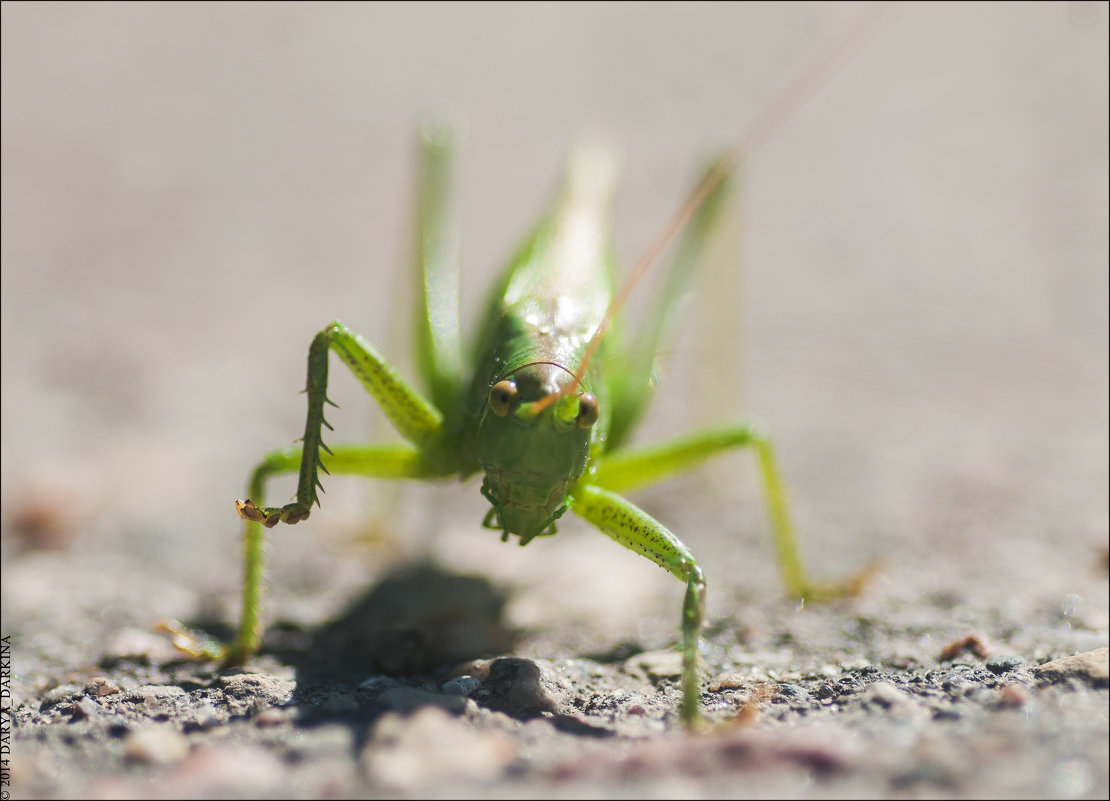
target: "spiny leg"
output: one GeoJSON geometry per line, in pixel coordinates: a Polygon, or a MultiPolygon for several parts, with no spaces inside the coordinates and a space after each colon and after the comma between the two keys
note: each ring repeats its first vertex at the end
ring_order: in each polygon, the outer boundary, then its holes
{"type": "Polygon", "coordinates": [[[802,600],[822,600],[858,594],[872,571],[868,569],[842,584],[815,584],[807,578],[800,556],[790,515],[786,488],[770,438],[755,425],[734,425],[693,435],[673,442],[629,452],[604,455],[593,479],[598,486],[615,491],[630,491],[645,487],[694,468],[714,456],[738,448],[752,448],[756,451],[772,533],[784,582],[792,595],[802,600]]]}
{"type": "Polygon", "coordinates": [[[314,503],[318,505],[319,472],[334,471],[389,478],[423,478],[451,474],[457,462],[456,445],[445,441],[442,413],[399,376],[398,372],[364,340],[336,320],[315,336],[309,351],[306,384],[308,406],[303,446],[272,452],[253,470],[247,501],[236,501],[237,509],[246,522],[244,533],[244,581],[242,614],[238,634],[225,659],[230,662],[241,661],[259,647],[259,614],[263,568],[263,538],[260,524],[271,528],[279,522],[295,523],[308,517],[314,503]],[[327,448],[322,439],[322,427],[329,426],[324,418],[328,373],[328,350],[335,350],[381,407],[387,418],[412,445],[400,446],[327,448]],[[281,507],[264,507],[265,483],[270,475],[299,471],[296,500],[281,507]],[[327,468],[321,461],[320,450],[330,453],[327,468]]]}
{"type": "MultiPolygon", "coordinates": [[[[235,502],[240,514],[244,519],[244,568],[241,616],[236,638],[223,655],[226,664],[240,664],[259,648],[261,636],[260,614],[264,563],[264,539],[263,526],[271,527],[280,521],[280,513],[267,516],[265,509],[248,500],[235,502]]],[[[402,479],[425,479],[439,477],[450,473],[427,459],[419,450],[403,443],[377,446],[346,445],[333,447],[328,458],[329,473],[340,475],[359,475],[368,477],[402,479]]],[[[302,452],[300,448],[291,447],[270,453],[255,467],[250,482],[250,495],[261,503],[265,496],[266,482],[273,476],[296,472],[301,468],[302,452]]]]}
{"type": "Polygon", "coordinates": [[[697,658],[699,638],[704,616],[706,585],[702,571],[689,549],[676,536],[641,509],[615,493],[589,484],[578,484],[573,491],[571,507],[575,513],[587,520],[620,544],[645,556],[670,572],[686,584],[682,615],[683,655],[683,698],[681,708],[682,719],[688,726],[696,723],[700,716],[699,707],[697,658]]]}
{"type": "MultiPolygon", "coordinates": [[[[443,414],[403,379],[396,370],[367,342],[338,321],[334,321],[314,337],[309,351],[305,393],[309,396],[296,501],[281,507],[264,507],[249,500],[239,505],[240,515],[270,527],[279,522],[293,524],[308,517],[313,505],[319,505],[317,490],[320,486],[319,471],[329,472],[321,463],[320,451],[329,452],[322,439],[322,427],[331,428],[324,417],[324,404],[333,404],[326,396],[328,376],[328,350],[334,350],[378,403],[391,423],[409,442],[425,452],[443,440],[443,414]]],[[[250,489],[254,493],[254,479],[250,489]]]]}
{"type": "Polygon", "coordinates": [[[458,439],[444,435],[457,424],[456,402],[460,380],[456,247],[447,214],[451,147],[450,132],[445,128],[428,127],[420,139],[421,175],[416,216],[416,254],[421,278],[418,316],[418,364],[431,392],[432,402],[418,392],[370,345],[339,322],[332,322],[315,337],[309,351],[306,387],[309,402],[302,448],[277,451],[264,458],[252,475],[248,500],[235,503],[245,521],[243,610],[239,633],[228,654],[229,661],[241,661],[259,646],[259,611],[263,568],[262,525],[272,526],[279,522],[295,523],[309,516],[313,503],[318,504],[319,471],[329,472],[320,461],[320,449],[330,453],[329,464],[331,471],[380,477],[423,478],[454,473],[460,460],[458,439]],[[321,430],[327,423],[325,417],[329,349],[337,353],[381,407],[386,416],[412,446],[352,447],[329,450],[322,440],[321,430]],[[270,475],[299,471],[296,501],[279,508],[264,507],[265,481],[270,475]]]}

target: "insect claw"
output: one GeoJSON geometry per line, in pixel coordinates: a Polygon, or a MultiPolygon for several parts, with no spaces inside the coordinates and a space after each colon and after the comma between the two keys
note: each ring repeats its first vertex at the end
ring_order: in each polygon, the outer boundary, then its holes
{"type": "Polygon", "coordinates": [[[266,514],[249,499],[244,501],[236,499],[235,503],[236,509],[241,518],[253,522],[264,522],[266,519],[266,514]]]}

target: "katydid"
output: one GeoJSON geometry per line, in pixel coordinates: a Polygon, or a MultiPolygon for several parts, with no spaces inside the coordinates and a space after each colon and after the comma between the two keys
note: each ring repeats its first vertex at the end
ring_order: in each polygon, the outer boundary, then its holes
{"type": "MultiPolygon", "coordinates": [[[[452,149],[448,130],[430,126],[421,137],[417,230],[420,310],[416,358],[426,394],[409,383],[366,341],[336,320],[317,333],[309,350],[306,387],[308,410],[302,445],[271,452],[256,466],[249,484],[249,499],[235,502],[245,525],[245,573],[240,626],[225,661],[241,662],[259,648],[263,528],[303,520],[319,502],[320,472],[393,479],[438,479],[483,474],[481,492],[491,505],[482,525],[522,544],[556,533],[557,520],[570,510],[622,545],[647,557],[686,584],[681,620],[683,662],[681,716],[688,724],[699,718],[697,655],[707,585],[697,559],[676,535],[622,495],[690,469],[724,452],[746,447],[755,451],[778,557],[788,591],[803,600],[829,593],[807,581],[798,556],[783,480],[770,438],[754,424],[727,425],[650,448],[626,449],[628,438],[647,407],[656,350],[682,293],[671,291],[639,337],[625,342],[613,320],[629,290],[672,237],[685,228],[669,269],[669,287],[682,287],[719,216],[722,199],[742,153],[739,146],[712,164],[668,228],[618,289],[608,235],[615,170],[609,153],[593,147],[573,153],[561,190],[496,283],[483,318],[487,321],[468,355],[460,344],[456,265],[446,232],[447,185],[452,149]],[[330,352],[334,352],[366,388],[407,443],[382,445],[325,445],[323,438],[330,352]],[[279,508],[264,506],[265,485],[271,476],[299,472],[296,500],[279,508]],[[620,360],[606,360],[607,352],[623,354],[620,360]]],[[[789,105],[813,88],[812,72],[782,96],[789,105]]],[[[784,111],[782,102],[760,120],[764,129],[784,111]]],[[[741,141],[749,148],[755,133],[741,141]]]]}

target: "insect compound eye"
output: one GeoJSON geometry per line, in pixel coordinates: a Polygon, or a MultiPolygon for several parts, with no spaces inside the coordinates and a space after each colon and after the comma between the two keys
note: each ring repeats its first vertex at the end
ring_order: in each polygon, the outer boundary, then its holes
{"type": "Polygon", "coordinates": [[[575,424],[582,429],[587,429],[596,423],[599,417],[599,407],[598,402],[595,396],[589,393],[585,393],[579,397],[579,409],[575,424]]]}
{"type": "Polygon", "coordinates": [[[496,415],[500,417],[504,417],[508,415],[512,403],[517,394],[517,388],[514,382],[507,380],[503,380],[494,385],[489,394],[488,403],[491,411],[496,415]]]}

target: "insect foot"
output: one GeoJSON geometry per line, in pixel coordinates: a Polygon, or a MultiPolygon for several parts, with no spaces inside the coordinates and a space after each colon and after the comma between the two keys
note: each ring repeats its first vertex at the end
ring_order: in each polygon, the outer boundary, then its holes
{"type": "Polygon", "coordinates": [[[262,523],[266,528],[271,528],[282,522],[289,524],[294,524],[309,517],[310,510],[298,502],[291,503],[280,508],[272,507],[260,508],[250,500],[235,500],[236,509],[241,518],[253,522],[262,523]]]}

